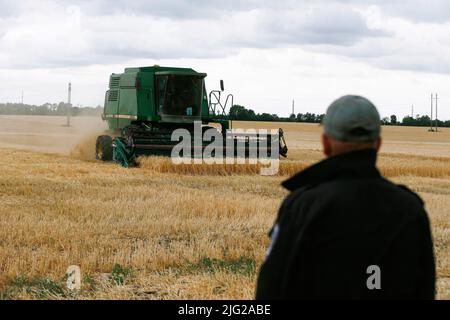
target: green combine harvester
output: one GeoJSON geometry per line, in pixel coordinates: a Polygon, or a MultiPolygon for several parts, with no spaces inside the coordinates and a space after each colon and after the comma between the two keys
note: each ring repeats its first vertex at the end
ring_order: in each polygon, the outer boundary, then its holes
{"type": "MultiPolygon", "coordinates": [[[[221,101],[221,95],[224,90],[223,81],[220,82],[221,90],[214,90],[207,94],[204,81],[206,74],[197,72],[189,68],[179,68],[155,66],[151,67],[127,68],[123,74],[114,74],[110,75],[109,89],[106,93],[104,109],[102,119],[108,122],[109,132],[96,138],[96,158],[105,161],[113,160],[126,167],[131,166],[135,163],[136,158],[142,155],[159,155],[170,156],[173,148],[181,141],[171,139],[173,132],[177,129],[185,129],[194,136],[195,127],[200,125],[202,132],[214,128],[222,140],[223,150],[230,146],[237,147],[239,143],[245,146],[245,157],[262,153],[262,148],[270,156],[271,136],[245,135],[241,136],[230,131],[230,122],[227,118],[225,110],[228,104],[233,105],[233,95],[228,95],[223,105],[221,101]],[[257,150],[252,149],[256,144],[257,150]]],[[[278,137],[279,153],[282,157],[287,155],[287,149],[283,135],[283,131],[279,128],[278,137]]],[[[203,149],[212,142],[202,140],[200,144],[192,145],[192,154],[182,156],[195,156],[195,150],[203,149]]],[[[234,151],[232,156],[243,156],[234,151]]]]}

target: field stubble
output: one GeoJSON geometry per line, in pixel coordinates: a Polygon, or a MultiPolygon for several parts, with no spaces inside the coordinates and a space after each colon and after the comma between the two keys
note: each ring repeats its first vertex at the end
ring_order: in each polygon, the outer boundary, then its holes
{"type": "MultiPolygon", "coordinates": [[[[280,187],[280,182],[288,176],[321,159],[322,155],[316,140],[319,136],[319,126],[288,124],[276,124],[284,127],[290,148],[289,158],[281,162],[280,175],[271,177],[258,176],[256,166],[175,166],[166,158],[151,157],[142,159],[139,168],[125,169],[109,163],[100,163],[93,160],[93,147],[97,130],[66,129],[56,124],[56,119],[40,119],[42,133],[60,131],[62,135],[81,130],[82,141],[55,151],[56,145],[45,146],[39,138],[41,149],[27,148],[26,140],[21,140],[18,149],[32,149],[40,152],[17,150],[10,140],[0,151],[1,162],[0,199],[0,298],[153,299],[191,299],[252,298],[258,269],[268,243],[267,234],[286,191],[280,187]],[[81,266],[83,280],[82,291],[73,297],[64,289],[63,276],[68,266],[73,264],[81,266]]],[[[422,149],[413,150],[422,144],[427,153],[430,145],[422,141],[426,135],[414,128],[386,128],[384,132],[387,148],[380,156],[379,166],[383,173],[398,183],[407,184],[425,199],[432,223],[437,260],[438,282],[438,298],[450,299],[450,159],[441,146],[449,141],[449,132],[445,131],[435,143],[436,149],[433,157],[424,156],[422,149]],[[395,152],[392,141],[397,141],[400,152],[395,152]]],[[[256,123],[241,123],[241,127],[252,126],[256,123]]],[[[263,124],[258,127],[272,128],[273,124],[263,124]]],[[[31,144],[36,141],[36,136],[32,135],[31,144]]],[[[7,132],[0,132],[10,138],[7,132]]],[[[32,118],[25,121],[37,121],[32,118]]]]}

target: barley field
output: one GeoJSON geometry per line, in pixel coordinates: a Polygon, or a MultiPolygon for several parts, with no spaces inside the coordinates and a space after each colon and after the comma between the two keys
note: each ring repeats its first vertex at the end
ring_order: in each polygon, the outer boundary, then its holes
{"type": "MultiPolygon", "coordinates": [[[[267,235],[282,200],[287,194],[279,185],[287,177],[323,158],[320,148],[320,126],[311,124],[234,122],[234,127],[249,128],[284,128],[290,155],[281,161],[280,172],[277,176],[260,176],[255,166],[175,166],[166,158],[153,157],[141,159],[139,168],[125,169],[111,163],[101,163],[93,159],[95,137],[105,129],[101,120],[93,118],[72,118],[72,127],[64,127],[65,119],[61,117],[0,116],[0,299],[251,299],[254,295],[256,277],[268,243],[267,235]],[[65,273],[70,264],[81,267],[82,282],[80,292],[69,292],[65,285],[65,273]]],[[[427,132],[425,128],[383,127],[384,142],[378,166],[390,180],[408,185],[424,199],[432,223],[438,274],[438,299],[450,299],[450,129],[443,129],[437,133],[427,132]]]]}

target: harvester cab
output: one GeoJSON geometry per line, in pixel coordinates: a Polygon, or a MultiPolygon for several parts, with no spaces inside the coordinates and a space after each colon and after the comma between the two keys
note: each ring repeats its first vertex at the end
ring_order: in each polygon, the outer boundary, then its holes
{"type": "MultiPolygon", "coordinates": [[[[101,118],[107,122],[109,129],[108,133],[98,137],[96,144],[96,159],[107,161],[113,160],[127,167],[134,164],[136,157],[143,155],[161,155],[170,156],[173,148],[178,144],[178,140],[173,141],[172,137],[175,130],[184,128],[184,132],[195,134],[196,126],[200,126],[202,133],[209,129],[216,130],[214,137],[221,136],[224,151],[226,145],[237,145],[238,141],[243,139],[229,132],[230,126],[226,113],[226,107],[233,104],[233,95],[228,94],[223,104],[222,94],[224,90],[224,82],[220,82],[221,90],[214,90],[207,94],[205,84],[206,73],[199,73],[189,68],[178,68],[154,66],[152,67],[128,68],[121,74],[112,74],[109,83],[109,89],[106,93],[104,111],[101,118]]],[[[279,145],[279,154],[286,157],[287,149],[281,128],[278,135],[279,145]]],[[[261,137],[256,136],[252,138],[246,137],[244,143],[247,157],[251,152],[250,139],[256,139],[256,145],[262,145],[261,137]]],[[[211,142],[202,140],[201,145],[192,145],[193,155],[196,149],[203,149],[211,142]]],[[[266,137],[265,146],[269,142],[266,137]]]]}

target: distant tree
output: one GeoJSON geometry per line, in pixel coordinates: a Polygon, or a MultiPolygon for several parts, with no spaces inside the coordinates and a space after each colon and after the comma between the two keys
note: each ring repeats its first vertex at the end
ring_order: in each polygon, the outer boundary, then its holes
{"type": "Polygon", "coordinates": [[[309,112],[305,114],[304,119],[305,117],[305,122],[309,123],[313,123],[316,122],[316,118],[315,114],[309,113],[309,112]]]}
{"type": "Polygon", "coordinates": [[[263,113],[257,116],[258,120],[263,121],[273,121],[273,116],[271,114],[265,113],[263,113]]]}
{"type": "Polygon", "coordinates": [[[391,115],[390,118],[390,124],[393,125],[397,125],[398,121],[397,123],[397,116],[395,115],[391,115]]]}
{"type": "Polygon", "coordinates": [[[252,110],[247,109],[243,106],[239,105],[233,105],[230,109],[229,113],[230,119],[235,120],[255,120],[255,112],[252,110]]]}
{"type": "Polygon", "coordinates": [[[318,123],[322,123],[325,117],[325,114],[320,114],[322,115],[318,115],[316,118],[316,122],[318,123]]]}
{"type": "Polygon", "coordinates": [[[430,125],[430,121],[431,121],[429,116],[422,116],[416,119],[416,125],[419,126],[428,126],[430,125]]]}
{"type": "Polygon", "coordinates": [[[381,124],[384,125],[389,125],[390,123],[390,121],[388,117],[385,117],[381,119],[381,124]]]}
{"type": "MultiPolygon", "coordinates": [[[[402,121],[401,124],[401,125],[408,126],[430,126],[430,117],[428,116],[419,116],[419,115],[415,118],[410,117],[412,116],[405,116],[402,121]]],[[[445,126],[445,122],[441,122],[443,121],[437,123],[440,125],[445,126]]]]}
{"type": "Polygon", "coordinates": [[[416,119],[412,118],[411,116],[408,116],[404,117],[401,123],[402,125],[409,126],[414,126],[416,123],[416,119]]]}

